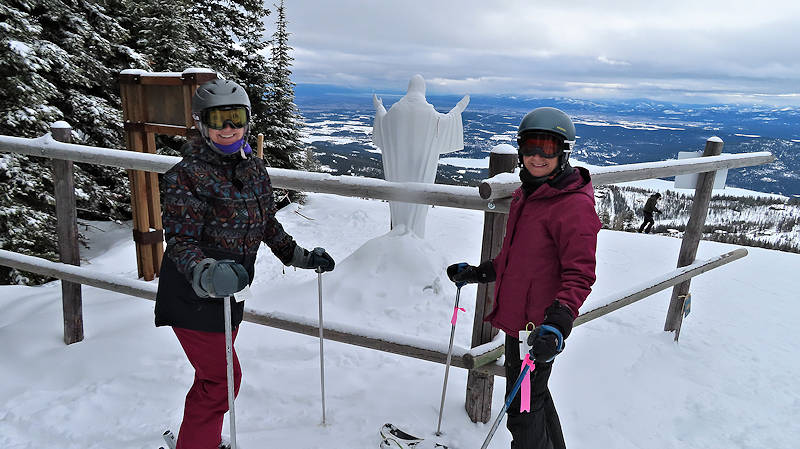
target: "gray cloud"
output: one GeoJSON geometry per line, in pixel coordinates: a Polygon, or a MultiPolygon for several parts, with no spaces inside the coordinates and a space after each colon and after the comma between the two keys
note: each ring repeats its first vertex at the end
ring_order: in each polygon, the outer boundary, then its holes
{"type": "Polygon", "coordinates": [[[410,76],[418,72],[427,79],[429,93],[504,93],[548,96],[605,97],[642,97],[685,102],[758,102],[780,104],[800,104],[800,2],[769,0],[759,2],[709,0],[697,1],[536,1],[397,1],[339,0],[335,2],[291,0],[286,3],[291,45],[295,48],[293,73],[295,82],[324,83],[376,89],[404,90],[410,76]]]}

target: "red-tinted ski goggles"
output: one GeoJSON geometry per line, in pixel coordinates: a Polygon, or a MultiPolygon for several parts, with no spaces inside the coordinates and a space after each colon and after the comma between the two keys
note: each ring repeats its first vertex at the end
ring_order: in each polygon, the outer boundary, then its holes
{"type": "Polygon", "coordinates": [[[561,155],[567,145],[563,139],[555,135],[543,133],[535,133],[531,134],[526,134],[519,138],[518,142],[519,148],[519,153],[523,156],[529,156],[538,155],[547,158],[554,158],[561,155]]]}
{"type": "Polygon", "coordinates": [[[227,123],[233,128],[241,128],[248,124],[249,118],[249,113],[247,108],[239,106],[228,106],[224,107],[207,109],[202,112],[202,122],[211,129],[222,130],[227,123]]]}

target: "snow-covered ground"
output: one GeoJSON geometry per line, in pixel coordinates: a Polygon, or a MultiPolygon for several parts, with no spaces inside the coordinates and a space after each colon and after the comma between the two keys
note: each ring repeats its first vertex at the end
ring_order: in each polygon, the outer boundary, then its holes
{"type": "MultiPolygon", "coordinates": [[[[569,448],[796,448],[800,439],[800,381],[798,280],[800,255],[750,248],[748,256],[692,280],[692,312],[685,321],[678,345],[662,329],[669,297],[668,290],[575,329],[555,366],[551,384],[569,448]]],[[[163,445],[161,432],[179,427],[186,392],[192,380],[192,370],[171,330],[153,327],[153,302],[84,286],[85,341],[67,347],[63,344],[59,282],[38,287],[0,286],[0,448],[153,448],[163,445]]],[[[237,343],[245,378],[236,404],[238,440],[243,449],[274,447],[341,449],[377,448],[379,427],[388,420],[429,438],[435,430],[445,366],[334,342],[325,342],[327,426],[321,426],[318,339],[244,322],[237,343]]],[[[460,261],[479,262],[483,215],[479,212],[436,207],[429,212],[426,240],[388,234],[388,203],[311,193],[306,206],[282,209],[278,218],[302,246],[325,246],[337,260],[336,271],[323,275],[325,321],[447,345],[455,290],[443,272],[447,264],[460,261]]],[[[601,231],[598,252],[598,282],[583,311],[594,308],[598,299],[674,269],[681,240],[660,236],[601,231]]],[[[259,256],[250,309],[301,314],[316,320],[317,308],[316,274],[308,271],[284,270],[265,246],[259,256]]],[[[90,237],[91,247],[83,252],[86,267],[135,278],[136,266],[129,225],[97,224],[81,231],[90,237]]],[[[466,370],[452,368],[442,427],[452,448],[479,448],[490,424],[473,424],[464,412],[466,370]]],[[[463,289],[455,345],[469,347],[476,287],[463,289]]],[[[701,241],[698,260],[731,251],[733,246],[701,241]]],[[[511,437],[501,426],[490,447],[507,449],[511,437]]],[[[505,379],[496,379],[493,415],[501,408],[505,379]]]]}

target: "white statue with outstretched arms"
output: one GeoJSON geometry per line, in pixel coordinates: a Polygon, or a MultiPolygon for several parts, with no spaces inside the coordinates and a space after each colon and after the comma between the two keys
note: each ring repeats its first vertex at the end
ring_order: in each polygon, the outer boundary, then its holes
{"type": "MultiPolygon", "coordinates": [[[[378,97],[373,94],[373,101],[376,111],[373,129],[373,142],[382,152],[384,174],[386,181],[434,183],[435,179],[439,155],[463,149],[463,127],[461,114],[469,104],[469,95],[464,96],[447,114],[437,112],[425,97],[425,82],[421,75],[414,75],[410,80],[407,94],[397,102],[387,111],[378,97]]],[[[424,238],[428,205],[398,202],[390,201],[391,228],[400,232],[408,231],[424,238]]]]}

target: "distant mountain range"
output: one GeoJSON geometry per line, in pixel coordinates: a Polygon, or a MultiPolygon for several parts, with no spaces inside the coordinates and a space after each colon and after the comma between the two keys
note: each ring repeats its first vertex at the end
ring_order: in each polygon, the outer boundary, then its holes
{"type": "MultiPolygon", "coordinates": [[[[513,137],[520,119],[528,111],[541,105],[561,108],[575,120],[578,135],[575,157],[588,163],[601,166],[674,159],[679,151],[701,151],[710,136],[723,138],[725,153],[771,151],[777,160],[769,165],[730,170],[727,178],[729,186],[789,196],[800,196],[800,108],[778,108],[765,106],[693,105],[658,102],[649,100],[591,101],[561,98],[539,99],[505,96],[474,95],[463,115],[465,149],[446,156],[466,159],[454,165],[440,165],[437,182],[473,185],[486,177],[486,169],[474,168],[476,159],[484,159],[494,145],[503,142],[513,143],[513,137]]],[[[333,173],[382,177],[380,154],[371,144],[373,114],[372,93],[378,94],[388,109],[405,92],[375,92],[320,85],[297,85],[296,103],[305,119],[304,140],[314,146],[314,151],[325,169],[333,173]]],[[[428,95],[428,99],[440,112],[447,112],[462,96],[428,95]]]]}

